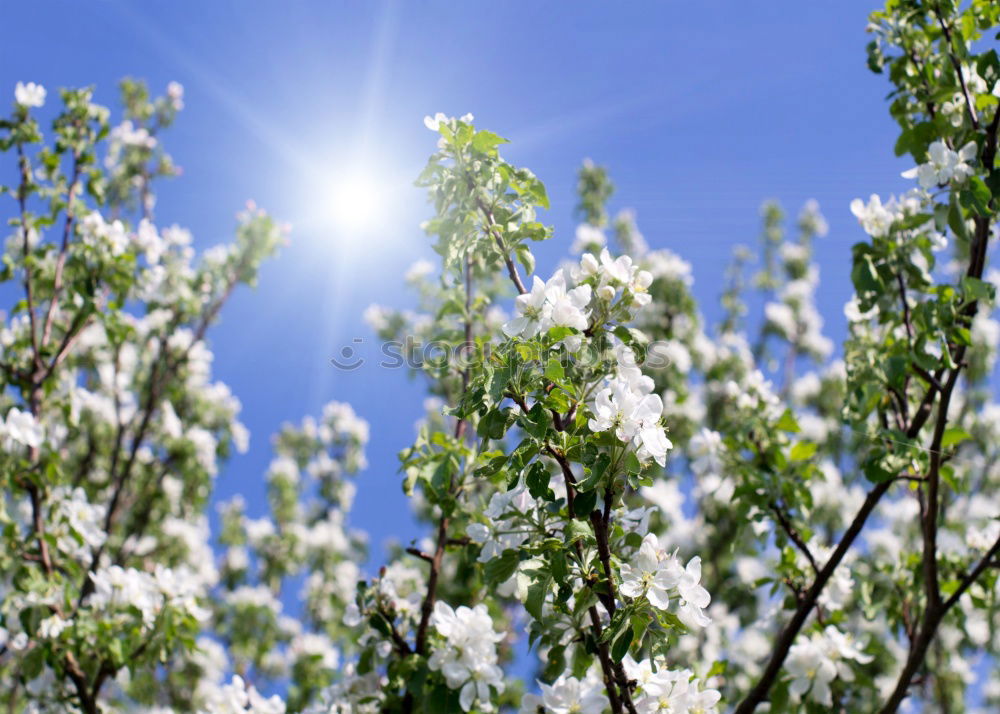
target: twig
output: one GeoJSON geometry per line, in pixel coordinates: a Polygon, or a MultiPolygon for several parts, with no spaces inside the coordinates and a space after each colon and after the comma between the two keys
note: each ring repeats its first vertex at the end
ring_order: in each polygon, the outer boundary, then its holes
{"type": "Polygon", "coordinates": [[[788,537],[798,548],[805,556],[812,567],[815,574],[819,575],[820,569],[815,559],[808,546],[776,501],[772,501],[769,505],[775,514],[780,525],[788,537]]]}
{"type": "Polygon", "coordinates": [[[22,250],[24,262],[24,278],[23,283],[25,291],[26,305],[29,317],[30,340],[33,353],[33,363],[36,370],[41,369],[41,360],[36,323],[32,275],[29,258],[29,230],[27,220],[27,204],[28,188],[31,182],[31,173],[29,161],[24,153],[23,146],[19,143],[17,149],[21,177],[21,181],[18,191],[18,199],[22,237],[22,250]]]}
{"type": "Polygon", "coordinates": [[[492,210],[477,196],[476,203],[485,216],[487,223],[487,231],[493,238],[502,256],[510,278],[519,294],[524,294],[528,292],[520,276],[516,266],[507,249],[502,237],[497,230],[497,225],[492,210]]]}
{"type": "Polygon", "coordinates": [[[80,186],[80,152],[74,149],[73,156],[73,169],[72,178],[67,196],[67,204],[62,239],[54,273],[53,293],[48,308],[42,332],[41,345],[44,349],[50,336],[55,314],[55,310],[63,284],[63,274],[68,252],[69,241],[75,216],[74,209],[74,202],[80,186]]]}
{"type": "Polygon", "coordinates": [[[413,547],[409,547],[405,549],[406,553],[413,555],[427,562],[433,563],[433,557],[425,552],[417,548],[413,547]]]}
{"type": "Polygon", "coordinates": [[[976,112],[968,91],[963,75],[961,66],[953,52],[952,38],[950,29],[945,22],[936,3],[933,7],[933,12],[937,18],[948,46],[948,56],[955,70],[960,84],[963,97],[965,101],[965,106],[974,129],[979,130],[979,124],[976,112]]]}
{"type": "Polygon", "coordinates": [[[925,617],[915,640],[911,642],[910,652],[903,670],[897,680],[896,686],[879,714],[893,714],[904,700],[911,685],[914,681],[914,675],[926,656],[926,652],[934,638],[938,626],[947,613],[987,568],[997,565],[995,559],[1000,551],[1000,537],[980,560],[975,567],[962,578],[957,589],[947,600],[934,607],[928,607],[925,613],[925,617]]]}
{"type": "Polygon", "coordinates": [[[789,650],[828,581],[863,528],[869,516],[893,482],[889,480],[876,485],[869,494],[850,525],[843,535],[835,550],[799,603],[793,616],[780,632],[770,659],[758,681],[745,698],[734,711],[734,714],[751,714],[766,697],[780,671],[789,650]]]}

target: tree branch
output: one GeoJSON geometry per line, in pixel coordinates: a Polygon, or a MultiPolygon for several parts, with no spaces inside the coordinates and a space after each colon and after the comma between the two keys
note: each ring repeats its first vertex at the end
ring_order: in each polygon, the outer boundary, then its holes
{"type": "Polygon", "coordinates": [[[925,618],[916,637],[911,643],[910,652],[903,670],[897,680],[896,687],[880,711],[880,714],[892,714],[897,711],[907,694],[917,670],[923,662],[930,645],[934,638],[939,624],[950,609],[959,601],[961,597],[986,569],[996,564],[995,559],[1000,551],[1000,537],[973,569],[964,576],[955,592],[945,601],[932,608],[929,605],[925,612],[925,618]]]}
{"type": "Polygon", "coordinates": [[[780,633],[771,656],[758,682],[734,711],[734,714],[751,714],[766,697],[780,671],[788,652],[827,583],[854,541],[861,531],[874,508],[887,491],[893,482],[891,480],[877,484],[869,494],[831,556],[801,599],[792,617],[780,633]]]}
{"type": "Polygon", "coordinates": [[[44,349],[50,336],[55,314],[55,310],[62,287],[63,275],[73,223],[75,219],[74,204],[80,185],[80,152],[74,149],[73,156],[73,173],[67,196],[67,204],[61,244],[54,275],[53,292],[45,318],[41,339],[41,345],[44,349]]]}
{"type": "Polygon", "coordinates": [[[955,71],[959,81],[967,112],[973,126],[977,131],[979,128],[979,124],[976,112],[968,91],[962,72],[962,68],[954,54],[950,29],[945,22],[936,3],[933,7],[933,11],[938,20],[948,47],[948,51],[947,55],[955,71]]]}
{"type": "Polygon", "coordinates": [[[819,567],[815,559],[807,545],[776,501],[772,501],[769,505],[775,514],[779,524],[788,537],[798,548],[805,556],[809,562],[815,574],[818,575],[820,571],[819,567]]]}
{"type": "Polygon", "coordinates": [[[520,276],[517,268],[507,249],[502,237],[497,230],[497,225],[492,210],[477,196],[476,203],[485,216],[487,223],[487,231],[493,238],[502,256],[510,278],[519,294],[524,294],[528,292],[520,276]]]}

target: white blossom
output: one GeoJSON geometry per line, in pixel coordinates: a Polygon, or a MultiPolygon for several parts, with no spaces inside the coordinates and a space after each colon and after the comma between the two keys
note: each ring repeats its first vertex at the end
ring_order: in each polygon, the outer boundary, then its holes
{"type": "Polygon", "coordinates": [[[867,205],[860,199],[854,199],[850,205],[851,211],[857,218],[865,232],[874,237],[882,237],[887,235],[892,224],[896,219],[895,213],[882,204],[880,197],[876,194],[872,194],[867,205]]]}
{"type": "Polygon", "coordinates": [[[258,693],[254,687],[247,684],[239,675],[234,675],[230,683],[220,687],[208,697],[204,707],[200,710],[200,714],[285,714],[285,705],[277,695],[267,698],[258,693]]]}
{"type": "Polygon", "coordinates": [[[635,446],[640,460],[651,458],[661,465],[665,465],[666,453],[673,446],[659,422],[663,411],[663,404],[659,395],[644,393],[624,379],[617,377],[610,380],[605,387],[596,393],[591,409],[593,416],[588,422],[590,429],[595,432],[612,430],[618,439],[635,446]]]}
{"type": "Polygon", "coordinates": [[[502,670],[497,666],[496,642],[503,639],[503,634],[493,630],[493,623],[485,606],[481,604],[473,608],[462,606],[454,610],[443,601],[437,601],[430,622],[444,639],[444,644],[436,648],[427,663],[432,671],[439,671],[444,675],[447,685],[453,689],[460,689],[460,705],[464,711],[469,711],[474,703],[483,711],[492,711],[490,688],[502,693],[505,686],[502,670]]]}
{"type": "Polygon", "coordinates": [[[648,533],[642,541],[638,554],[632,563],[622,564],[620,592],[627,597],[636,598],[645,596],[654,607],[665,610],[670,606],[670,593],[679,583],[680,573],[674,558],[668,555],[660,548],[656,535],[648,533]]]}
{"type": "MultiPolygon", "coordinates": [[[[556,272],[547,283],[534,276],[531,290],[515,299],[515,308],[517,315],[503,326],[504,333],[509,337],[519,336],[525,339],[529,339],[554,327],[569,327],[582,332],[588,327],[588,313],[585,309],[591,298],[591,286],[583,285],[571,289],[567,288],[565,272],[561,270],[556,272]]],[[[579,347],[580,341],[578,335],[576,340],[567,342],[573,351],[579,347]]]]}
{"type": "Polygon", "coordinates": [[[946,184],[954,180],[959,183],[963,182],[975,172],[968,162],[976,158],[979,149],[974,141],[969,142],[956,152],[939,139],[931,143],[928,148],[928,161],[902,173],[903,178],[917,178],[921,187],[929,190],[940,184],[946,184]]]}
{"type": "Polygon", "coordinates": [[[29,412],[13,407],[7,413],[5,418],[0,421],[0,436],[4,437],[7,443],[15,443],[33,448],[40,447],[45,437],[45,429],[37,420],[34,415],[29,412]]]}
{"type": "Polygon", "coordinates": [[[601,683],[586,679],[582,681],[574,677],[563,674],[550,685],[541,684],[541,705],[548,714],[601,714],[607,706],[607,700],[601,683]]]}
{"type": "Polygon", "coordinates": [[[39,107],[43,106],[46,96],[46,90],[42,85],[31,82],[23,83],[18,81],[15,87],[15,100],[17,104],[26,107],[39,107]]]}
{"type": "Polygon", "coordinates": [[[832,706],[830,683],[839,676],[846,681],[853,681],[853,672],[844,660],[852,660],[863,664],[871,661],[872,657],[861,652],[854,644],[850,637],[838,631],[834,625],[828,625],[821,633],[817,632],[792,646],[789,651],[785,666],[792,679],[789,690],[793,694],[800,697],[808,692],[809,698],[827,707],[832,706]]]}

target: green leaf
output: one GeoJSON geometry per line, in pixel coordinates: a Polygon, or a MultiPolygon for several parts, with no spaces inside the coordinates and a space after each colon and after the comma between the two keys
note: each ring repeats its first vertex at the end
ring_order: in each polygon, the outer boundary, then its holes
{"type": "Polygon", "coordinates": [[[593,490],[601,481],[610,463],[610,456],[606,453],[602,452],[597,457],[593,464],[584,478],[577,483],[577,488],[578,492],[585,492],[593,490]]]}
{"type": "Polygon", "coordinates": [[[818,447],[816,443],[801,441],[795,443],[791,448],[789,456],[790,460],[794,462],[799,462],[809,460],[816,452],[818,447]]]}
{"type": "Polygon", "coordinates": [[[525,603],[525,608],[530,615],[537,620],[541,621],[544,601],[550,587],[552,581],[552,577],[546,577],[531,584],[528,588],[525,603]]]}
{"type": "Polygon", "coordinates": [[[885,59],[882,53],[878,41],[873,40],[867,44],[867,67],[874,73],[881,73],[883,68],[885,59]]]}
{"type": "Polygon", "coordinates": [[[614,642],[611,649],[612,659],[616,662],[621,662],[624,657],[628,652],[633,639],[633,631],[630,627],[626,627],[622,633],[614,642]]]}
{"type": "Polygon", "coordinates": [[[980,216],[988,216],[990,212],[989,204],[992,196],[990,190],[979,176],[974,176],[969,179],[969,188],[962,191],[960,195],[963,205],[970,207],[980,216]]]}
{"type": "Polygon", "coordinates": [[[551,648],[548,652],[546,658],[544,673],[547,679],[556,679],[565,669],[566,664],[565,659],[565,645],[558,645],[551,648]]]}
{"type": "Polygon", "coordinates": [[[565,378],[565,371],[562,365],[558,359],[554,357],[550,357],[546,366],[545,373],[545,377],[551,381],[556,382],[562,382],[565,378]]]}
{"type": "Polygon", "coordinates": [[[992,302],[994,297],[994,288],[992,284],[986,281],[969,276],[962,278],[962,291],[967,298],[992,302]]]}
{"type": "Polygon", "coordinates": [[[577,331],[572,328],[563,326],[557,326],[549,329],[547,335],[554,343],[576,333],[577,331]]]}
{"type": "Polygon", "coordinates": [[[970,239],[964,213],[954,193],[950,197],[949,205],[948,224],[954,234],[965,243],[969,243],[970,239]]]}
{"type": "Polygon", "coordinates": [[[519,261],[523,266],[526,272],[529,276],[534,273],[535,265],[536,264],[535,259],[529,247],[522,243],[515,246],[515,252],[519,261]]]}
{"type": "Polygon", "coordinates": [[[496,585],[507,581],[515,572],[519,563],[519,555],[517,551],[513,550],[506,550],[498,557],[491,560],[484,565],[484,576],[489,584],[496,585]]]}
{"type": "Polygon", "coordinates": [[[852,271],[852,280],[858,293],[877,292],[881,290],[882,285],[880,280],[871,255],[866,253],[856,257],[852,271]]]}
{"type": "Polygon", "coordinates": [[[510,465],[511,469],[518,473],[524,468],[539,451],[539,445],[530,439],[525,439],[515,448],[510,457],[510,465]]]}
{"type": "Polygon", "coordinates": [[[619,608],[612,616],[610,621],[604,630],[599,640],[600,643],[608,643],[613,641],[621,634],[623,630],[629,627],[629,623],[628,614],[625,608],[619,608]]]}
{"type": "Polygon", "coordinates": [[[526,474],[526,485],[532,497],[539,499],[550,500],[554,500],[554,494],[549,486],[551,476],[545,465],[538,461],[534,461],[526,474]]]}
{"type": "Polygon", "coordinates": [[[480,130],[472,137],[472,147],[477,151],[483,153],[493,153],[498,145],[510,142],[506,139],[488,130],[480,130]]]}
{"type": "Polygon", "coordinates": [[[536,438],[542,440],[544,439],[550,423],[550,416],[541,403],[536,403],[527,414],[520,417],[519,422],[527,433],[536,438]]]}
{"type": "Polygon", "coordinates": [[[491,409],[486,415],[477,425],[477,433],[481,436],[492,439],[501,439],[504,435],[509,427],[513,422],[516,416],[511,408],[505,408],[503,409],[491,409]]]}
{"type": "Polygon", "coordinates": [[[629,328],[619,324],[614,330],[614,334],[633,350],[637,362],[642,363],[645,359],[647,350],[649,343],[649,337],[642,331],[636,328],[629,328]]]}
{"type": "Polygon", "coordinates": [[[550,202],[544,185],[539,179],[532,179],[530,185],[529,191],[536,204],[546,209],[550,209],[550,202]]]}
{"type": "Polygon", "coordinates": [[[462,711],[459,700],[460,690],[452,690],[448,688],[443,684],[439,683],[432,688],[428,689],[423,701],[423,706],[421,710],[431,714],[452,714],[457,711],[462,711]]]}
{"type": "Polygon", "coordinates": [[[44,664],[46,651],[46,647],[36,647],[31,649],[24,655],[20,658],[18,667],[20,675],[29,681],[38,677],[41,673],[44,664]]]}
{"type": "Polygon", "coordinates": [[[958,426],[950,426],[943,432],[941,443],[941,448],[948,448],[971,438],[970,434],[964,429],[958,426]]]}
{"type": "Polygon", "coordinates": [[[568,572],[568,568],[565,554],[562,550],[553,551],[551,558],[551,570],[553,577],[558,581],[564,580],[568,572]]]}
{"type": "Polygon", "coordinates": [[[728,660],[718,660],[713,663],[713,665],[705,676],[705,679],[709,679],[716,676],[720,676],[725,674],[727,669],[728,664],[728,660]]]}
{"type": "Polygon", "coordinates": [[[591,529],[589,524],[585,522],[577,520],[572,520],[565,525],[564,534],[569,544],[581,540],[589,539],[591,536],[591,529]]]}
{"type": "Polygon", "coordinates": [[[588,518],[590,514],[594,509],[597,501],[597,490],[595,489],[589,491],[577,494],[574,500],[573,509],[573,514],[577,517],[583,519],[588,518]]]}
{"type": "Polygon", "coordinates": [[[939,470],[940,475],[945,484],[954,491],[960,493],[965,490],[962,484],[956,475],[955,469],[949,464],[942,464],[939,470]]]}
{"type": "Polygon", "coordinates": [[[488,378],[488,392],[492,404],[498,403],[501,399],[513,375],[514,370],[508,365],[504,364],[493,371],[488,378]]]}
{"type": "Polygon", "coordinates": [[[883,466],[881,455],[876,452],[871,455],[865,462],[862,467],[867,478],[874,483],[880,483],[888,480],[894,477],[896,474],[888,470],[883,466]]]}
{"type": "Polygon", "coordinates": [[[800,433],[800,428],[791,410],[786,409],[775,426],[776,429],[791,433],[800,433]]]}

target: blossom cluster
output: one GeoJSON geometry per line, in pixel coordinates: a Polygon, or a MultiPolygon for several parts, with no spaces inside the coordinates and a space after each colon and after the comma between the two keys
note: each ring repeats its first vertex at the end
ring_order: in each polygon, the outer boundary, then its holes
{"type": "Polygon", "coordinates": [[[200,621],[207,620],[209,612],[198,603],[198,597],[202,594],[198,583],[188,572],[178,571],[160,566],[151,574],[132,568],[111,565],[91,574],[94,590],[87,598],[85,605],[106,615],[136,610],[145,628],[151,628],[158,615],[167,607],[177,610],[200,621]]]}
{"type": "MultiPolygon", "coordinates": [[[[635,709],[642,714],[714,714],[722,695],[716,690],[705,686],[689,669],[672,670],[662,665],[656,668],[648,658],[638,662],[629,657],[624,660],[625,672],[636,684],[635,709]]],[[[579,678],[564,674],[550,684],[541,683],[541,694],[527,694],[522,699],[520,714],[604,714],[607,704],[600,678],[589,671],[587,677],[579,678]]]]}
{"type": "Polygon", "coordinates": [[[678,615],[685,624],[692,628],[705,627],[712,622],[704,613],[710,602],[710,594],[701,584],[701,558],[695,555],[684,567],[675,553],[668,553],[660,545],[656,534],[650,533],[644,537],[634,562],[621,565],[621,593],[628,597],[636,598],[645,597],[653,607],[662,610],[669,609],[671,594],[679,601],[678,615]]]}
{"type": "Polygon", "coordinates": [[[791,678],[790,692],[797,696],[808,695],[810,699],[828,707],[833,706],[830,685],[837,677],[848,683],[855,680],[849,661],[865,664],[872,661],[872,656],[863,653],[849,635],[842,633],[833,624],[820,631],[816,632],[791,647],[787,662],[787,668],[791,678]]]}
{"type": "Polygon", "coordinates": [[[663,404],[660,396],[651,393],[654,385],[651,379],[643,375],[635,365],[633,352],[624,346],[618,350],[619,362],[617,373],[595,395],[591,409],[594,416],[587,422],[593,432],[612,431],[619,440],[635,447],[637,456],[641,462],[651,459],[664,467],[667,452],[672,446],[661,423],[663,404]]]}
{"type": "Polygon", "coordinates": [[[978,147],[974,141],[970,141],[956,151],[952,149],[942,140],[937,140],[930,143],[927,151],[928,161],[902,173],[903,178],[916,178],[923,189],[929,190],[939,185],[947,185],[953,181],[960,184],[967,180],[975,171],[970,164],[976,157],[978,153],[978,147]]]}
{"type": "Polygon", "coordinates": [[[444,639],[443,644],[434,651],[429,660],[430,670],[442,672],[448,686],[453,689],[460,689],[460,703],[463,711],[470,711],[474,703],[482,711],[492,711],[490,688],[499,693],[504,690],[503,672],[497,665],[496,643],[504,638],[504,634],[493,630],[493,622],[485,606],[481,604],[472,608],[461,606],[455,609],[438,600],[430,621],[435,629],[444,639]]]}

